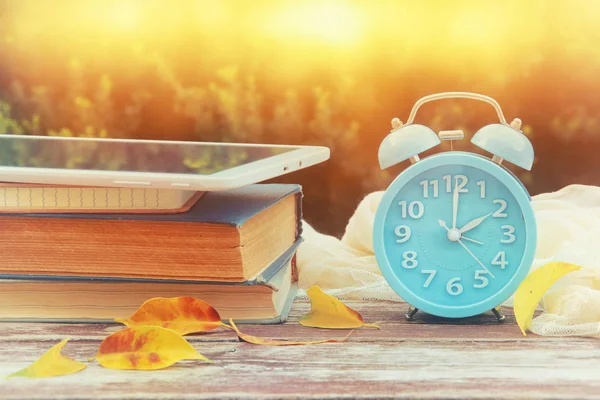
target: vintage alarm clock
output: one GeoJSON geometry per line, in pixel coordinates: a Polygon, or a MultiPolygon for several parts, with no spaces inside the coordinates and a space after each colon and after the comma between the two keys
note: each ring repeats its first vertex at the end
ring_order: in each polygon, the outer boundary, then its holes
{"type": "Polygon", "coordinates": [[[396,117],[392,122],[392,130],[381,143],[378,155],[380,167],[384,169],[408,159],[413,163],[397,176],[384,193],[375,215],[373,237],[374,250],[380,270],[391,287],[411,306],[407,316],[410,320],[418,310],[441,317],[462,318],[492,310],[501,321],[503,317],[498,306],[512,295],[527,274],[533,262],[537,241],[536,224],[529,194],[519,179],[501,164],[505,160],[527,170],[531,169],[534,157],[533,147],[527,137],[520,131],[521,121],[517,118],[508,125],[498,103],[490,97],[474,93],[452,92],[432,95],[420,99],[413,107],[405,125],[396,117]],[[450,98],[467,98],[487,102],[495,108],[500,122],[484,126],[473,137],[471,142],[494,155],[491,159],[474,153],[453,151],[436,154],[420,159],[418,154],[439,145],[442,140],[460,140],[465,135],[459,130],[435,132],[427,126],[412,123],[420,106],[431,101],[450,98]]]}

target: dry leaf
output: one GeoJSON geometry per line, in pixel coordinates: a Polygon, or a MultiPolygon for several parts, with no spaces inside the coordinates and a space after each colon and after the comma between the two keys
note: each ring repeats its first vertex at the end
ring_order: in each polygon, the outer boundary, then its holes
{"type": "Polygon", "coordinates": [[[113,369],[123,369],[152,370],[165,368],[183,359],[201,360],[211,362],[211,361],[196,351],[194,347],[175,331],[156,326],[138,326],[133,328],[128,328],[114,333],[105,338],[100,345],[96,358],[103,367],[113,369]]]}
{"type": "Polygon", "coordinates": [[[514,312],[517,323],[524,335],[526,335],[526,331],[530,328],[535,310],[544,295],[553,284],[559,279],[570,272],[581,269],[581,267],[576,265],[562,262],[550,262],[533,271],[525,278],[516,291],[514,297],[514,312]]]}
{"type": "Polygon", "coordinates": [[[323,292],[319,286],[312,286],[307,291],[311,304],[311,311],[302,317],[299,323],[305,326],[321,328],[336,329],[358,328],[363,326],[381,329],[377,324],[364,324],[361,314],[347,306],[338,299],[323,292]]]}
{"type": "Polygon", "coordinates": [[[280,346],[291,346],[304,345],[317,344],[328,343],[343,342],[347,340],[347,339],[353,331],[350,332],[347,336],[342,339],[331,339],[316,341],[285,341],[266,339],[261,338],[245,334],[239,331],[237,327],[231,318],[229,321],[233,330],[237,333],[238,337],[243,341],[248,343],[261,345],[280,346]]]}
{"type": "Polygon", "coordinates": [[[65,339],[54,346],[42,355],[42,356],[29,366],[6,377],[7,378],[16,377],[41,378],[66,375],[75,373],[85,369],[87,365],[84,363],[76,361],[62,354],[61,351],[69,339],[65,339]]]}
{"type": "Polygon", "coordinates": [[[208,331],[223,326],[220,315],[212,306],[205,302],[192,297],[178,297],[174,298],[155,298],[148,300],[128,319],[115,319],[116,322],[120,322],[129,327],[142,326],[159,326],[173,330],[181,335],[185,335],[191,333],[208,331]]]}

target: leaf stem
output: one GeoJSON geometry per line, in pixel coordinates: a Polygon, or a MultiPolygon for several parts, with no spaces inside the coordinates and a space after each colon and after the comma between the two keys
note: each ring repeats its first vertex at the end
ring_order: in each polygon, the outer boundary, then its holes
{"type": "Polygon", "coordinates": [[[376,329],[380,330],[381,329],[380,326],[374,323],[373,324],[367,323],[363,323],[363,327],[373,328],[376,329]]]}

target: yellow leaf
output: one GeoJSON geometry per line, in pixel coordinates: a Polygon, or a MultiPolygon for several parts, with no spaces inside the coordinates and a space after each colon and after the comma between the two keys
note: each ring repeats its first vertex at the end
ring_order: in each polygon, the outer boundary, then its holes
{"type": "Polygon", "coordinates": [[[231,328],[236,332],[239,338],[243,341],[248,343],[260,345],[281,346],[293,346],[302,345],[319,344],[326,343],[343,342],[347,340],[347,339],[353,331],[350,332],[347,336],[342,339],[331,339],[316,341],[285,341],[266,339],[253,336],[245,334],[239,331],[237,327],[234,323],[232,319],[230,319],[231,328]]]}
{"type": "Polygon", "coordinates": [[[32,364],[29,366],[6,377],[6,378],[17,377],[40,378],[67,375],[75,373],[86,368],[86,364],[81,362],[76,361],[62,354],[61,351],[69,339],[65,339],[51,348],[32,364]]]}
{"type": "Polygon", "coordinates": [[[97,360],[104,368],[117,369],[152,370],[165,368],[181,360],[187,359],[211,361],[196,351],[194,347],[175,331],[157,326],[137,326],[113,333],[104,339],[96,355],[97,360]]]}
{"type": "Polygon", "coordinates": [[[124,319],[118,318],[114,321],[122,323],[128,327],[143,326],[158,326],[170,329],[182,335],[191,333],[208,331],[223,326],[220,315],[212,306],[205,302],[192,297],[177,297],[175,298],[154,298],[146,301],[142,305],[130,318],[124,319]]]}
{"type": "Polygon", "coordinates": [[[311,311],[302,317],[299,323],[305,326],[321,328],[336,329],[341,329],[358,328],[364,326],[380,329],[378,325],[364,323],[361,314],[347,306],[338,299],[323,292],[319,286],[312,286],[307,291],[311,304],[311,311]]]}
{"type": "Polygon", "coordinates": [[[576,265],[562,262],[550,262],[535,270],[528,275],[519,286],[514,296],[514,312],[517,323],[524,335],[526,335],[526,331],[530,328],[534,312],[541,299],[550,287],[559,279],[570,272],[581,269],[581,267],[576,265]]]}

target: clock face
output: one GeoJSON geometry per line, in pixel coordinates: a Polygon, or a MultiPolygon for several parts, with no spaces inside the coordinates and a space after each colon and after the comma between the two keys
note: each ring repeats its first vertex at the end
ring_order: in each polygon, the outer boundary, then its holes
{"type": "MultiPolygon", "coordinates": [[[[429,168],[413,176],[391,193],[386,193],[389,199],[380,215],[385,215],[380,223],[384,242],[378,248],[385,253],[386,265],[389,269],[386,278],[391,274],[397,282],[392,286],[396,289],[401,286],[399,294],[416,307],[430,313],[445,316],[464,316],[486,311],[498,305],[512,294],[524,276],[523,270],[530,267],[523,263],[528,244],[535,243],[535,228],[531,239],[527,236],[532,234],[524,214],[530,213],[530,205],[525,211],[505,182],[507,178],[499,179],[494,169],[504,174],[509,174],[491,162],[481,159],[493,167],[487,171],[473,166],[453,164],[429,168]],[[457,311],[461,309],[472,311],[457,311]]],[[[519,194],[525,192],[519,187],[519,194]]],[[[515,178],[509,177],[518,185],[515,178]]]]}

